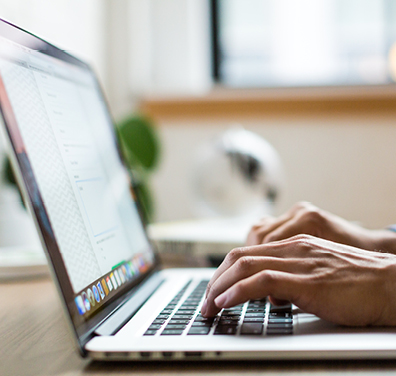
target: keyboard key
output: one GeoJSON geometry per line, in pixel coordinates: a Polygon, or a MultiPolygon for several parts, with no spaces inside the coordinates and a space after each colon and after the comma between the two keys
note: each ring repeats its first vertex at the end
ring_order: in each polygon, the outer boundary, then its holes
{"type": "Polygon", "coordinates": [[[265,310],[257,308],[247,308],[246,313],[265,313],[265,310]]]}
{"type": "Polygon", "coordinates": [[[269,314],[269,318],[275,318],[273,319],[280,318],[290,318],[292,317],[292,313],[290,312],[270,312],[269,314]]]}
{"type": "Polygon", "coordinates": [[[147,330],[144,334],[144,336],[151,336],[156,334],[157,332],[157,330],[147,330]]]}
{"type": "Polygon", "coordinates": [[[226,320],[221,320],[221,318],[218,325],[222,325],[222,326],[226,325],[233,326],[237,326],[239,322],[240,321],[226,320]]]}
{"type": "Polygon", "coordinates": [[[168,314],[160,314],[155,318],[158,319],[167,319],[171,316],[168,314]]]}
{"type": "Polygon", "coordinates": [[[167,321],[164,319],[155,319],[152,324],[161,324],[161,325],[165,323],[167,321]]]}
{"type": "Polygon", "coordinates": [[[183,330],[185,329],[187,325],[183,324],[174,325],[172,324],[168,324],[165,328],[164,330],[183,330]]]}
{"type": "Polygon", "coordinates": [[[260,318],[265,316],[265,313],[263,312],[255,312],[251,313],[246,313],[244,317],[253,317],[260,318]]]}
{"type": "Polygon", "coordinates": [[[212,322],[207,322],[195,321],[192,323],[192,327],[210,327],[212,326],[212,322]]]}
{"type": "Polygon", "coordinates": [[[263,324],[261,323],[243,323],[241,327],[241,331],[240,333],[244,335],[258,335],[262,334],[263,330],[263,324]]]}
{"type": "Polygon", "coordinates": [[[196,309],[189,309],[183,308],[179,308],[176,312],[176,313],[185,314],[194,314],[196,311],[196,309]]]}
{"type": "Polygon", "coordinates": [[[193,305],[181,305],[179,309],[180,310],[191,310],[195,311],[197,308],[197,306],[193,305]]]}
{"type": "Polygon", "coordinates": [[[230,325],[224,326],[220,326],[218,325],[215,330],[214,334],[232,335],[236,334],[237,330],[237,326],[232,325],[231,327],[230,325]]]}
{"type": "Polygon", "coordinates": [[[174,319],[181,320],[186,319],[188,320],[192,318],[194,316],[192,315],[184,315],[176,314],[171,318],[174,319]]]}
{"type": "Polygon", "coordinates": [[[257,322],[261,323],[265,320],[264,319],[263,317],[258,318],[256,317],[245,317],[243,320],[243,322],[252,322],[250,323],[257,322]]]}
{"type": "Polygon", "coordinates": [[[224,313],[221,315],[222,317],[227,316],[233,316],[237,317],[241,316],[241,312],[227,312],[225,313],[224,313]]]}
{"type": "Polygon", "coordinates": [[[269,317],[268,324],[275,323],[273,324],[279,323],[277,324],[281,323],[285,324],[287,323],[292,324],[293,321],[292,318],[278,318],[274,319],[270,318],[269,317]]]}
{"type": "Polygon", "coordinates": [[[163,335],[181,335],[183,333],[184,329],[168,329],[170,330],[165,330],[160,334],[163,335]]]}
{"type": "Polygon", "coordinates": [[[243,310],[242,307],[240,308],[225,309],[224,308],[223,313],[227,314],[231,313],[235,313],[240,314],[242,311],[243,310]]]}
{"type": "Polygon", "coordinates": [[[269,327],[268,326],[266,334],[269,335],[286,335],[293,334],[293,329],[291,328],[276,328],[272,329],[269,327]]]}
{"type": "Polygon", "coordinates": [[[223,309],[223,312],[232,311],[242,311],[244,307],[244,303],[243,305],[240,305],[228,308],[223,309]]]}
{"type": "Polygon", "coordinates": [[[210,322],[213,322],[214,320],[214,318],[209,318],[203,317],[198,315],[195,319],[194,321],[210,322]]]}
{"type": "Polygon", "coordinates": [[[220,319],[221,320],[239,321],[239,316],[221,316],[220,319]]]}
{"type": "Polygon", "coordinates": [[[147,329],[150,330],[156,330],[160,329],[162,325],[156,324],[151,324],[149,328],[147,329]]]}
{"type": "Polygon", "coordinates": [[[209,327],[191,327],[187,335],[205,335],[209,334],[211,328],[209,327]]]}
{"type": "Polygon", "coordinates": [[[180,320],[171,319],[169,322],[169,323],[174,324],[188,324],[190,320],[184,320],[186,319],[180,320]]]}
{"type": "Polygon", "coordinates": [[[293,325],[288,323],[287,324],[277,323],[270,323],[272,324],[268,324],[267,328],[270,329],[292,329],[293,327],[293,325]]]}

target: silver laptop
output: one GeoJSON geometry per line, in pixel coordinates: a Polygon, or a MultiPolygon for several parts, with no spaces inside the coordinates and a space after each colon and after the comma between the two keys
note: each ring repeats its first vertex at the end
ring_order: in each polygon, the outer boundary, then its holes
{"type": "Polygon", "coordinates": [[[139,206],[131,186],[131,179],[123,163],[110,115],[95,75],[87,64],[38,38],[4,21],[0,21],[0,104],[6,138],[9,142],[11,159],[21,185],[26,203],[32,213],[52,270],[73,336],[82,355],[103,360],[142,360],[147,361],[189,359],[265,359],[396,358],[396,329],[378,328],[362,329],[337,326],[305,313],[290,305],[280,307],[272,306],[265,298],[224,310],[211,320],[201,316],[200,310],[207,283],[213,273],[213,269],[160,269],[159,262],[147,236],[139,211],[139,206]]]}

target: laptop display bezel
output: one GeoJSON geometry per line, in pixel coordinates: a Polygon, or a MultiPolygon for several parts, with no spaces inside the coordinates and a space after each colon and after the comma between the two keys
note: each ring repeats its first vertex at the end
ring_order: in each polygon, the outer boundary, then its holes
{"type": "MultiPolygon", "coordinates": [[[[87,319],[81,320],[74,302],[75,294],[72,287],[49,217],[29,160],[29,156],[23,155],[19,152],[13,133],[18,126],[10,104],[4,103],[4,96],[0,101],[0,112],[3,120],[5,134],[10,147],[9,156],[26,204],[31,212],[49,262],[53,277],[61,296],[63,305],[76,338],[81,354],[85,355],[84,346],[87,341],[93,337],[95,328],[118,307],[131,296],[138,285],[151,276],[154,272],[160,268],[160,262],[155,248],[149,239],[146,230],[145,234],[154,256],[153,264],[142,274],[114,295],[108,302],[104,302],[98,311],[87,319]]],[[[0,36],[25,47],[90,71],[95,78],[96,88],[106,104],[107,113],[112,127],[113,140],[123,165],[126,166],[117,137],[116,130],[102,89],[97,78],[92,69],[88,64],[34,35],[0,18],[0,36]]],[[[144,225],[141,207],[138,200],[137,204],[140,218],[144,225]]]]}

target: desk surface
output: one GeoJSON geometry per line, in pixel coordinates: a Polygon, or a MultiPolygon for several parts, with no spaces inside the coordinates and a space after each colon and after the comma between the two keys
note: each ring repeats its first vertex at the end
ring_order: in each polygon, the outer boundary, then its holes
{"type": "Polygon", "coordinates": [[[396,373],[396,361],[387,361],[291,362],[215,362],[153,363],[149,364],[135,363],[112,363],[94,362],[80,357],[74,347],[65,322],[54,285],[49,278],[29,281],[0,283],[0,376],[16,375],[20,376],[35,375],[68,375],[150,375],[226,375],[230,376],[243,374],[252,375],[266,374],[271,375],[297,375],[310,374],[323,375],[344,374],[346,371],[364,375],[376,375],[380,372],[392,374],[396,373]]]}

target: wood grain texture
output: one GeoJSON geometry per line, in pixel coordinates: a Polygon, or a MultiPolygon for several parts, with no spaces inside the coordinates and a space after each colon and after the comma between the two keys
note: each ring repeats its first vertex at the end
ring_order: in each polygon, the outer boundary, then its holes
{"type": "Polygon", "coordinates": [[[223,118],[246,117],[261,117],[320,116],[375,114],[383,114],[396,113],[396,89],[392,86],[387,87],[363,87],[341,88],[308,88],[253,90],[234,90],[218,88],[205,96],[175,97],[152,97],[142,100],[140,107],[141,111],[158,120],[186,118],[223,118]]]}

